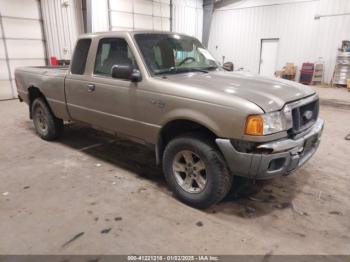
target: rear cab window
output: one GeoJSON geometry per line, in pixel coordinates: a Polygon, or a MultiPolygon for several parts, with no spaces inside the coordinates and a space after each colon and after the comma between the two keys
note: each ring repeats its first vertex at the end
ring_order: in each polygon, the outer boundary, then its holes
{"type": "Polygon", "coordinates": [[[91,44],[91,39],[79,39],[77,43],[73,56],[71,65],[71,69],[70,69],[72,74],[76,74],[80,75],[84,74],[88,55],[91,44]]]}

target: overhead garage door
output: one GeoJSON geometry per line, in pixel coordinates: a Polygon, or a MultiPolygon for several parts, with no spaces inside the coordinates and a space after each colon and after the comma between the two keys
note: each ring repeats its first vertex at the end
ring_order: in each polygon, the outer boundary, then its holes
{"type": "Polygon", "coordinates": [[[138,29],[155,30],[159,30],[170,31],[170,0],[109,0],[109,18],[110,30],[131,30],[138,29]]]}
{"type": "Polygon", "coordinates": [[[46,61],[44,40],[43,36],[41,16],[38,0],[0,0],[0,86],[0,100],[14,98],[17,96],[14,78],[14,71],[16,67],[25,66],[30,66],[45,65],[46,61]]]}

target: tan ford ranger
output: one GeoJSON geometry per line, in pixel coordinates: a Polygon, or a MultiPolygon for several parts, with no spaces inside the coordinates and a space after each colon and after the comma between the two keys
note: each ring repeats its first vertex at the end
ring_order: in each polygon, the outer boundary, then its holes
{"type": "Polygon", "coordinates": [[[180,34],[165,32],[107,32],[83,35],[78,39],[69,68],[41,67],[29,67],[17,69],[15,75],[19,99],[27,103],[38,135],[46,140],[54,140],[61,135],[65,121],[81,122],[117,135],[122,135],[154,148],[158,164],[162,165],[167,182],[177,197],[187,204],[200,208],[205,208],[222,200],[231,188],[234,175],[254,179],[266,179],[281,175],[286,175],[302,166],[315,152],[319,144],[324,122],[319,118],[319,98],[312,89],[295,82],[257,76],[248,73],[230,72],[224,71],[197,39],[180,34]]]}

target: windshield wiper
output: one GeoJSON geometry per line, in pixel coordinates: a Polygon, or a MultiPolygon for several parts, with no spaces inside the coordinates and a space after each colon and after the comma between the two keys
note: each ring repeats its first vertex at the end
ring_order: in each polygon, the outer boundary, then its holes
{"type": "Polygon", "coordinates": [[[208,66],[210,67],[206,67],[205,70],[214,70],[218,69],[218,66],[208,66]]]}
{"type": "Polygon", "coordinates": [[[156,72],[153,74],[157,75],[166,74],[170,74],[185,73],[190,72],[195,72],[210,73],[207,70],[207,68],[202,69],[198,68],[183,68],[171,67],[167,70],[156,72]]]}
{"type": "Polygon", "coordinates": [[[169,72],[172,73],[180,73],[193,72],[197,72],[208,73],[208,71],[204,69],[196,68],[181,68],[171,67],[170,69],[169,67],[169,72]]]}
{"type": "Polygon", "coordinates": [[[158,71],[160,72],[155,72],[154,75],[160,75],[165,74],[169,74],[169,71],[158,71]]]}

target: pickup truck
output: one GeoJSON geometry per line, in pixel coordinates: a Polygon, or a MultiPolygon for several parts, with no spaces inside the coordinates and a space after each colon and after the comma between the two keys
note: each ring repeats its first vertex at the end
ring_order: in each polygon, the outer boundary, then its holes
{"type": "Polygon", "coordinates": [[[154,148],[157,164],[161,164],[167,182],[177,198],[189,205],[199,208],[206,208],[222,200],[232,187],[234,176],[242,176],[253,180],[270,178],[289,174],[303,165],[315,152],[319,144],[324,122],[319,117],[319,100],[317,94],[309,87],[290,81],[259,76],[244,72],[228,72],[223,69],[197,39],[185,35],[169,32],[109,32],[86,34],[79,37],[69,68],[51,67],[30,67],[20,68],[15,71],[15,78],[20,101],[26,102],[37,133],[42,139],[53,140],[61,136],[65,121],[80,122],[116,135],[125,137],[154,148]]]}

